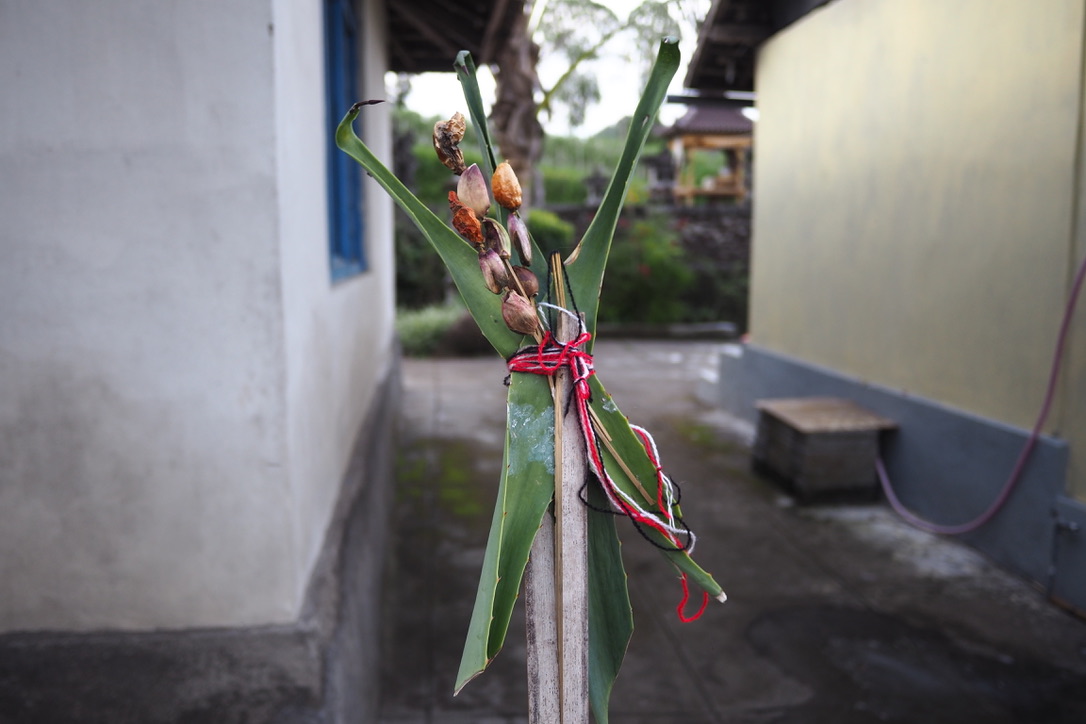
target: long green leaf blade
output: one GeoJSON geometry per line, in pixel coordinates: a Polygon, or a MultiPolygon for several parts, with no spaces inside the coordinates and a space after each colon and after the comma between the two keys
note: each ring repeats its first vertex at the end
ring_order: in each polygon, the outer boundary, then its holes
{"type": "Polygon", "coordinates": [[[481,92],[478,84],[475,63],[469,51],[460,51],[456,58],[454,65],[458,78],[461,83],[468,108],[479,142],[488,178],[492,175],[498,164],[488,126],[481,92]]]}
{"type": "MultiPolygon", "coordinates": [[[[590,704],[596,724],[607,724],[609,697],[623,660],[633,631],[633,618],[627,583],[614,516],[593,511],[589,515],[589,690],[590,704]]],[[[599,487],[591,484],[588,491],[588,502],[597,509],[606,509],[607,501],[599,487]]]]}
{"type": "Polygon", "coordinates": [[[576,260],[568,265],[570,284],[576,296],[580,311],[584,313],[588,331],[594,334],[601,286],[611,243],[637,161],[650,134],[659,109],[666,95],[668,86],[679,66],[680,56],[677,39],[665,37],[660,44],[657,58],[650,73],[645,89],[632,118],[623,151],[599,208],[578,247],[576,260]]]}
{"type": "MultiPolygon", "coordinates": [[[[592,390],[592,406],[611,439],[611,443],[643,488],[654,496],[658,486],[655,467],[648,457],[641,441],[631,429],[629,421],[618,408],[596,375],[589,379],[592,390]]],[[[688,575],[690,581],[715,598],[723,593],[721,586],[686,553],[666,550],[672,544],[655,531],[645,530],[646,534],[662,546],[662,553],[676,568],[688,575]]],[[[604,452],[605,468],[616,484],[629,495],[637,497],[641,494],[614,457],[605,448],[604,452]]]]}
{"type": "Polygon", "coordinates": [[[507,411],[508,422],[503,472],[475,604],[455,686],[456,691],[485,669],[503,645],[533,541],[554,495],[554,411],[549,387],[542,377],[519,374],[511,378],[507,411]]]}

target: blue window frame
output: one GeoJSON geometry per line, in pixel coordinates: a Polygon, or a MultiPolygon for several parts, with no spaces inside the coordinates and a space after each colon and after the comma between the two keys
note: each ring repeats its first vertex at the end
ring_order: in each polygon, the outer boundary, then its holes
{"type": "Polygon", "coordinates": [[[363,200],[361,167],[336,147],[334,136],[339,121],[358,97],[358,38],[360,29],[356,17],[353,0],[325,0],[325,60],[327,136],[328,207],[329,218],[329,252],[332,281],[336,281],[364,272],[367,268],[364,243],[362,210],[363,200]]]}

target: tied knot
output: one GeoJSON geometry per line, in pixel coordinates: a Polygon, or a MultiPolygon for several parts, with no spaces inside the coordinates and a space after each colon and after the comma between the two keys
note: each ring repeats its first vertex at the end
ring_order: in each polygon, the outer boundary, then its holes
{"type": "MultiPolygon", "coordinates": [[[[655,500],[641,488],[646,500],[638,500],[634,494],[622,490],[607,472],[589,405],[592,397],[589,379],[594,373],[593,357],[582,348],[592,337],[583,328],[575,339],[567,343],[560,342],[547,330],[538,344],[522,348],[507,360],[508,371],[550,376],[565,368],[570,370],[574,389],[568,404],[576,410],[587,458],[588,468],[598,481],[613,510],[607,511],[628,517],[642,536],[665,551],[688,552],[694,548],[695,535],[676,512],[678,504],[677,488],[661,467],[657,450],[651,436],[642,427],[630,426],[642,445],[655,473],[657,488],[655,500]],[[649,529],[668,543],[663,546],[646,533],[649,529]]],[[[701,607],[694,615],[688,617],[684,611],[689,598],[687,575],[684,571],[680,576],[684,595],[677,609],[680,620],[687,622],[701,617],[710,596],[703,591],[701,607]]],[[[633,484],[640,486],[637,480],[630,477],[633,484]]]]}
{"type": "Polygon", "coordinates": [[[584,346],[591,338],[591,334],[586,331],[581,332],[576,338],[566,344],[556,340],[551,332],[547,331],[538,345],[527,346],[518,351],[506,362],[510,372],[521,372],[549,376],[554,376],[560,369],[569,368],[578,397],[586,401],[590,395],[588,380],[594,373],[593,356],[584,350],[584,346]]]}

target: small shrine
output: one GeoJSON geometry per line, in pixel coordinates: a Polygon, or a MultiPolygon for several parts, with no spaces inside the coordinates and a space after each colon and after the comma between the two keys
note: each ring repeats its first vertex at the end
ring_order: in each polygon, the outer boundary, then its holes
{"type": "Polygon", "coordinates": [[[695,199],[724,199],[740,202],[745,201],[749,193],[749,174],[753,127],[753,122],[736,107],[709,105],[694,105],[666,132],[672,157],[676,159],[677,173],[672,192],[675,202],[693,204],[695,199]],[[714,174],[704,174],[704,164],[694,164],[695,155],[704,151],[720,152],[720,164],[714,174]]]}

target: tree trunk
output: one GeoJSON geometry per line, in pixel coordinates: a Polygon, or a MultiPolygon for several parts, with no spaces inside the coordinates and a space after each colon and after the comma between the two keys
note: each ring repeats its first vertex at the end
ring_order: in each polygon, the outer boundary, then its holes
{"type": "Polygon", "coordinates": [[[491,125],[502,155],[510,163],[524,190],[525,206],[535,206],[542,202],[542,184],[536,173],[543,147],[543,129],[538,119],[535,95],[539,82],[536,70],[540,49],[531,39],[528,32],[528,14],[522,14],[511,30],[512,36],[497,59],[496,80],[496,98],[491,115],[491,125]]]}

